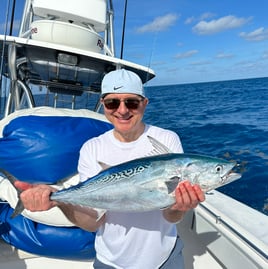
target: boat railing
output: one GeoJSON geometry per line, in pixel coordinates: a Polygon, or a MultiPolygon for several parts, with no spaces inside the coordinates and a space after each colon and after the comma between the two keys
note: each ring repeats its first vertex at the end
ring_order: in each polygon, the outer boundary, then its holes
{"type": "MultiPolygon", "coordinates": [[[[199,205],[193,212],[188,214],[185,219],[184,227],[188,227],[191,232],[191,234],[204,248],[202,253],[208,252],[216,259],[218,263],[224,265],[224,268],[266,268],[268,260],[268,248],[266,242],[267,238],[262,238],[259,236],[267,223],[267,217],[253,209],[218,192],[214,191],[211,196],[207,196],[207,200],[199,205]],[[243,222],[243,217],[241,212],[247,212],[247,218],[251,216],[258,219],[247,219],[248,223],[243,222]],[[231,200],[233,208],[227,205],[231,200]],[[224,205],[221,203],[223,202],[227,203],[224,205]],[[221,208],[217,207],[222,204],[221,208]]],[[[193,253],[191,254],[195,255],[198,253],[193,253]]]]}

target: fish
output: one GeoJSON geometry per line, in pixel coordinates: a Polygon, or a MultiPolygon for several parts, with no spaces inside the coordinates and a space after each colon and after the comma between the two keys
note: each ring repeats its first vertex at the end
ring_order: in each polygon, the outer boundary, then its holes
{"type": "Polygon", "coordinates": [[[236,163],[208,156],[192,154],[168,153],[169,154],[145,157],[126,162],[106,169],[101,172],[97,175],[75,186],[52,193],[50,199],[54,201],[89,207],[121,212],[140,212],[166,208],[175,203],[175,196],[174,192],[179,182],[187,180],[194,184],[198,184],[201,188],[203,192],[208,192],[214,189],[232,182],[240,178],[241,174],[231,171],[236,165],[236,163]]]}
{"type": "MultiPolygon", "coordinates": [[[[172,206],[175,202],[175,189],[181,181],[187,180],[194,184],[198,184],[204,193],[230,183],[240,178],[242,174],[232,171],[237,166],[236,162],[199,154],[175,153],[168,152],[168,153],[144,157],[136,159],[117,165],[109,167],[103,170],[98,174],[74,186],[51,193],[50,199],[58,202],[106,210],[121,212],[142,212],[166,208],[172,206]]],[[[2,170],[2,173],[12,181],[16,180],[13,176],[6,171],[2,170]]],[[[15,208],[16,214],[20,210],[15,208]]]]}

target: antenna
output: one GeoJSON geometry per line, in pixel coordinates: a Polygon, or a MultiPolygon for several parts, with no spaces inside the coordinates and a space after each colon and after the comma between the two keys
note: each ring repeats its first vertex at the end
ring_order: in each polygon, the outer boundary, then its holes
{"type": "Polygon", "coordinates": [[[124,15],[123,25],[122,34],[121,46],[121,50],[120,59],[123,59],[124,41],[125,29],[126,20],[127,6],[127,0],[125,0],[124,15]]]}
{"type": "Polygon", "coordinates": [[[13,30],[14,16],[16,4],[16,0],[13,0],[12,10],[11,17],[11,21],[9,34],[11,37],[13,30]]]}

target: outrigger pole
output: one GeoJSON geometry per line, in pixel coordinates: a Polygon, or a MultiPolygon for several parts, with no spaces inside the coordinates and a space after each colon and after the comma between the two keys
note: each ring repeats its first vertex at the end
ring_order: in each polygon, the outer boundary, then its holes
{"type": "Polygon", "coordinates": [[[120,59],[123,59],[124,41],[125,29],[126,20],[127,6],[127,0],[125,0],[124,15],[123,25],[122,34],[121,46],[121,50],[120,59]]]}

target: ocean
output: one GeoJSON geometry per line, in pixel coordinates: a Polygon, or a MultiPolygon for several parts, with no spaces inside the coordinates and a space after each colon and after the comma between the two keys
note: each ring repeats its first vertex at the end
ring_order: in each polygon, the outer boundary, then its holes
{"type": "MultiPolygon", "coordinates": [[[[268,78],[249,79],[201,83],[173,85],[144,87],[149,100],[144,118],[145,122],[175,131],[180,136],[185,152],[203,154],[238,161],[243,175],[241,179],[220,188],[218,190],[236,199],[263,213],[268,215],[268,93],[268,78]]],[[[93,106],[88,96],[82,95],[78,101],[76,108],[85,107],[92,108],[93,106]]],[[[40,104],[41,97],[37,94],[35,103],[40,104]]],[[[46,98],[46,102],[53,102],[46,98]]],[[[4,107],[2,102],[0,110],[4,107]]]]}

